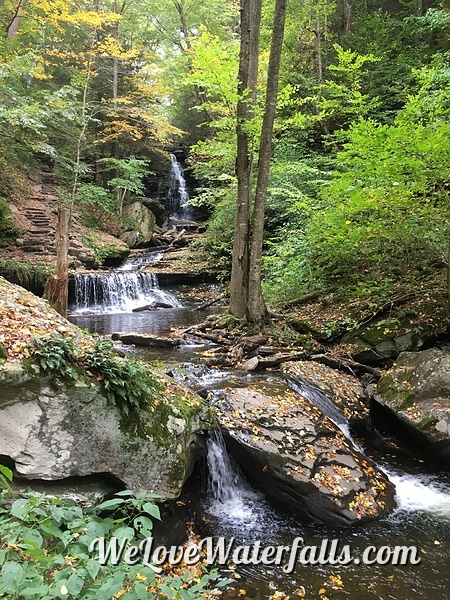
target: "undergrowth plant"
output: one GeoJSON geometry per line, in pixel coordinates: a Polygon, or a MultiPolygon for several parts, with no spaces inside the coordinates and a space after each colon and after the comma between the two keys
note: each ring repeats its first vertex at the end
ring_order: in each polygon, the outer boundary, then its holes
{"type": "Polygon", "coordinates": [[[158,506],[152,501],[153,497],[144,492],[134,495],[128,491],[118,492],[116,499],[108,500],[90,508],[83,509],[72,500],[66,500],[29,492],[13,503],[10,510],[0,509],[0,597],[12,600],[44,600],[58,598],[93,600],[109,600],[120,597],[124,600],[158,600],[163,599],[198,600],[207,598],[214,588],[224,586],[228,581],[217,581],[218,575],[215,571],[204,573],[199,565],[195,567],[195,572],[188,571],[186,566],[179,572],[157,574],[151,567],[142,564],[130,565],[120,560],[116,566],[108,563],[102,566],[97,559],[94,540],[104,537],[107,541],[113,536],[117,538],[118,546],[125,540],[128,546],[138,546],[142,540],[152,535],[153,518],[160,519],[158,506]]]}
{"type": "Polygon", "coordinates": [[[145,365],[129,357],[120,357],[114,352],[112,343],[108,340],[98,339],[93,345],[76,352],[74,338],[50,334],[33,337],[31,352],[31,357],[43,373],[58,378],[73,381],[85,374],[96,379],[108,399],[117,406],[124,416],[128,416],[133,409],[148,407],[151,402],[161,390],[161,384],[150,374],[145,365]]]}
{"type": "Polygon", "coordinates": [[[141,408],[161,390],[160,384],[148,372],[144,365],[128,357],[124,358],[118,356],[112,350],[112,343],[107,340],[96,340],[95,345],[84,354],[83,361],[85,366],[96,374],[108,399],[115,404],[127,415],[134,408],[141,408]]]}
{"type": "Polygon", "coordinates": [[[74,341],[72,337],[55,336],[54,334],[47,334],[34,337],[32,343],[32,355],[41,370],[45,374],[51,374],[58,377],[73,380],[78,376],[77,371],[73,365],[75,358],[75,352],[74,341]]]}

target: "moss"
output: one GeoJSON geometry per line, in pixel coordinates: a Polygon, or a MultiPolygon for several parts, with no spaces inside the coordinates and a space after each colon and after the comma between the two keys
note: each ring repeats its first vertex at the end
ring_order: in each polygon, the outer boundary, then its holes
{"type": "Polygon", "coordinates": [[[432,429],[438,420],[427,412],[422,418],[418,425],[417,424],[417,428],[423,431],[432,429]]]}
{"type": "Polygon", "coordinates": [[[48,279],[54,271],[55,267],[47,262],[38,262],[37,264],[27,263],[22,263],[18,261],[10,259],[0,259],[0,275],[10,282],[21,286],[39,296],[43,296],[48,279]]]}
{"type": "Polygon", "coordinates": [[[0,364],[1,364],[7,360],[8,356],[7,351],[4,345],[0,342],[0,364]]]}
{"type": "Polygon", "coordinates": [[[8,205],[4,199],[0,197],[0,247],[5,247],[15,239],[17,238],[20,232],[15,222],[11,217],[11,211],[8,205]]]}

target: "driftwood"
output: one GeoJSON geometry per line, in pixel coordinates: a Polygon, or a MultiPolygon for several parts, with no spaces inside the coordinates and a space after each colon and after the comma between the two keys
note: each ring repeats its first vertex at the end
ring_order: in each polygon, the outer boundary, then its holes
{"type": "Polygon", "coordinates": [[[225,292],[220,294],[214,298],[204,302],[200,305],[195,308],[195,310],[200,311],[198,310],[203,310],[219,302],[225,297],[226,297],[226,293],[225,292]]]}
{"type": "Polygon", "coordinates": [[[231,345],[232,342],[228,339],[219,334],[210,334],[206,333],[196,330],[197,331],[193,331],[191,335],[195,337],[200,337],[200,338],[208,340],[217,344],[231,345]]]}
{"type": "Polygon", "coordinates": [[[180,240],[186,232],[187,231],[186,229],[182,229],[170,243],[168,248],[172,248],[178,240],[180,240]]]}
{"type": "Polygon", "coordinates": [[[318,362],[334,369],[342,371],[355,376],[355,371],[367,373],[378,379],[381,377],[381,372],[373,367],[354,361],[350,359],[340,360],[325,354],[319,354],[317,355],[311,355],[307,360],[318,362]]]}
{"type": "Polygon", "coordinates": [[[322,289],[321,291],[317,291],[306,294],[298,298],[283,304],[283,308],[288,308],[300,305],[309,303],[317,299],[327,291],[322,289]]]}
{"type": "Polygon", "coordinates": [[[246,371],[259,371],[278,366],[283,363],[293,361],[308,360],[310,356],[307,352],[297,351],[299,352],[294,352],[282,354],[278,354],[268,357],[263,357],[257,356],[248,360],[239,367],[246,371]]]}

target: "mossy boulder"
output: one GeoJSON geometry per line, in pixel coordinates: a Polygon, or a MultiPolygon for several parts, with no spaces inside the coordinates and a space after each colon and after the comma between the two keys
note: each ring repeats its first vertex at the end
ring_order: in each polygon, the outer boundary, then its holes
{"type": "Polygon", "coordinates": [[[401,354],[392,368],[380,380],[377,386],[375,397],[376,402],[386,407],[411,431],[411,435],[427,450],[440,458],[450,461],[450,352],[433,348],[425,351],[416,353],[406,352],[401,354]]]}
{"type": "Polygon", "coordinates": [[[121,239],[131,248],[144,247],[149,244],[153,236],[154,230],[156,223],[156,218],[152,211],[139,201],[135,201],[124,207],[123,213],[124,219],[127,224],[127,230],[121,235],[121,239]]]}
{"type": "Polygon", "coordinates": [[[14,377],[10,369],[2,378],[0,369],[0,453],[14,460],[16,472],[22,477],[30,479],[58,480],[74,476],[84,476],[102,473],[121,481],[129,489],[151,491],[164,500],[178,496],[197,459],[205,451],[204,431],[215,427],[214,412],[200,398],[169,381],[157,404],[152,408],[137,410],[125,420],[119,408],[107,400],[97,383],[81,379],[73,385],[53,385],[48,379],[36,376],[29,378],[18,367],[14,377]]]}
{"type": "MultiPolygon", "coordinates": [[[[134,490],[143,489],[155,492],[161,499],[174,498],[178,495],[196,460],[204,450],[204,431],[214,428],[216,424],[214,412],[200,397],[144,363],[134,362],[135,383],[134,392],[145,377],[151,378],[154,387],[141,387],[141,396],[130,405],[130,389],[122,384],[128,371],[120,371],[106,349],[97,349],[97,365],[99,357],[113,371],[128,393],[112,399],[104,394],[107,389],[104,382],[108,371],[94,373],[92,363],[82,362],[95,348],[95,340],[53,310],[47,302],[0,277],[0,312],[3,316],[3,326],[0,330],[0,342],[6,351],[8,360],[0,368],[0,454],[12,458],[18,474],[25,478],[55,480],[76,476],[105,473],[123,482],[126,487],[134,490]],[[46,335],[57,336],[59,349],[62,342],[70,344],[77,356],[66,354],[63,360],[56,360],[54,350],[42,337],[46,335]],[[41,360],[31,355],[31,347],[36,338],[41,340],[41,360]],[[60,365],[71,367],[76,380],[68,382],[62,380],[65,371],[60,365]],[[44,375],[39,370],[38,365],[47,371],[44,375]],[[42,359],[44,349],[48,354],[42,359]]],[[[113,354],[122,363],[128,361],[113,354]]]]}

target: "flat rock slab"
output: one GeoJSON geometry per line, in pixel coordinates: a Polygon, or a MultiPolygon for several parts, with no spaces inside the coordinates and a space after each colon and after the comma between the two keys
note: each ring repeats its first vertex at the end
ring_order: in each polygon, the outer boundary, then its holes
{"type": "Polygon", "coordinates": [[[401,354],[392,368],[379,380],[374,398],[376,401],[387,408],[410,429],[418,441],[422,443],[424,449],[445,460],[450,460],[450,352],[433,348],[420,352],[406,352],[401,354]]]}
{"type": "Polygon", "coordinates": [[[325,393],[342,411],[345,417],[351,422],[360,420],[364,421],[369,418],[369,404],[359,380],[355,377],[314,361],[303,361],[299,362],[291,362],[283,364],[281,368],[282,372],[289,376],[300,381],[305,381],[315,386],[325,393]]]}
{"type": "Polygon", "coordinates": [[[181,341],[179,338],[175,338],[159,336],[149,334],[133,333],[126,333],[116,332],[112,334],[112,339],[121,342],[126,345],[134,345],[161,348],[172,348],[180,345],[181,341]]]}
{"type": "Polygon", "coordinates": [[[219,419],[229,450],[246,471],[250,473],[270,496],[287,505],[294,508],[308,518],[334,526],[349,526],[376,519],[388,513],[394,506],[394,487],[371,459],[357,451],[339,428],[309,401],[282,384],[265,382],[252,385],[248,387],[226,390],[218,403],[219,419]]]}

